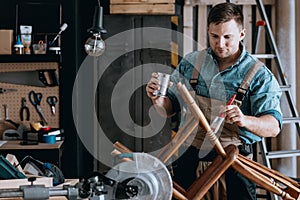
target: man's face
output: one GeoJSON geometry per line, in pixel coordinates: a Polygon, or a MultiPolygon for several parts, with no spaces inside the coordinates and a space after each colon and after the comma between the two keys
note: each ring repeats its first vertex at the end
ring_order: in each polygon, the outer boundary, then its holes
{"type": "Polygon", "coordinates": [[[211,23],[208,28],[208,31],[210,46],[213,51],[216,55],[217,57],[222,58],[227,58],[236,53],[239,47],[239,43],[245,36],[245,30],[238,26],[238,25],[233,19],[227,22],[217,24],[211,23]]]}

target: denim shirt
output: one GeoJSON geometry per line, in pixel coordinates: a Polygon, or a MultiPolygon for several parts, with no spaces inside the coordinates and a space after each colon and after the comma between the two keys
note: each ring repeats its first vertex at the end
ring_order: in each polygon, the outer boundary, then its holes
{"type": "MultiPolygon", "coordinates": [[[[209,48],[200,53],[204,53],[199,76],[195,91],[197,96],[198,95],[227,102],[233,94],[237,93],[238,88],[243,80],[248,71],[255,63],[256,59],[247,52],[241,43],[242,52],[238,60],[231,66],[220,72],[219,71],[217,60],[213,58],[212,50],[209,48]]],[[[257,117],[268,114],[273,116],[278,120],[281,129],[282,123],[282,115],[280,107],[280,100],[282,92],[276,79],[270,70],[265,65],[259,69],[259,70],[252,80],[250,84],[247,92],[240,108],[243,114],[257,117]]],[[[176,83],[181,82],[185,84],[190,89],[189,81],[191,78],[194,67],[200,52],[196,51],[185,56],[181,61],[171,77],[171,81],[175,84],[168,90],[168,95],[172,103],[174,112],[179,112],[182,106],[180,102],[183,102],[176,87],[176,83]]],[[[241,140],[247,144],[251,144],[261,140],[261,138],[242,127],[239,127],[239,135],[241,140]]]]}

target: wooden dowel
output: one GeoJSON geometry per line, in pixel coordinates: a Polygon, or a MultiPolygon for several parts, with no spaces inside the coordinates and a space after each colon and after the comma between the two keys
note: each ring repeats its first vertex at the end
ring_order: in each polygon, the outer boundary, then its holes
{"type": "Polygon", "coordinates": [[[173,186],[173,195],[172,193],[173,197],[174,198],[178,200],[189,200],[185,197],[187,196],[185,196],[181,193],[175,188],[173,186]]]}
{"type": "Polygon", "coordinates": [[[287,187],[289,192],[291,195],[292,196],[297,199],[297,198],[300,193],[300,189],[297,182],[290,178],[285,176],[282,174],[265,166],[248,159],[241,155],[239,155],[238,159],[244,164],[253,169],[254,169],[260,173],[273,180],[276,181],[275,184],[278,187],[282,189],[286,189],[284,188],[287,187]],[[277,183],[277,181],[284,185],[284,187],[277,183]]]}
{"type": "Polygon", "coordinates": [[[296,200],[287,193],[283,191],[283,190],[279,188],[269,179],[263,175],[245,165],[240,161],[237,159],[232,165],[233,168],[238,172],[251,181],[255,183],[268,191],[273,193],[279,196],[283,197],[283,199],[292,200],[296,200]]]}
{"type": "Polygon", "coordinates": [[[196,103],[192,96],[190,94],[186,87],[186,86],[179,82],[177,85],[177,87],[187,105],[190,109],[195,118],[196,118],[199,120],[200,124],[204,130],[205,130],[207,135],[213,144],[214,144],[215,148],[219,155],[222,155],[225,159],[226,155],[225,151],[224,149],[220,142],[211,128],[203,113],[196,103]]]}
{"type": "Polygon", "coordinates": [[[187,193],[185,189],[180,186],[177,182],[173,181],[173,187],[182,194],[186,197],[187,195],[187,193]]]}
{"type": "Polygon", "coordinates": [[[113,146],[117,149],[123,153],[131,153],[132,151],[128,148],[119,142],[117,142],[119,141],[115,142],[113,146]]]}
{"type": "Polygon", "coordinates": [[[228,157],[224,158],[220,155],[215,159],[213,161],[205,170],[205,171],[190,187],[187,191],[188,195],[188,199],[199,200],[203,198],[203,197],[212,186],[225,172],[232,164],[237,158],[238,152],[237,147],[233,145],[231,145],[226,148],[226,152],[227,156],[228,157]]]}
{"type": "Polygon", "coordinates": [[[164,153],[166,154],[162,155],[161,160],[165,164],[180,147],[184,142],[192,133],[194,129],[198,126],[199,122],[198,121],[194,121],[191,126],[187,131],[186,133],[182,135],[183,134],[178,135],[178,140],[175,142],[174,143],[171,141],[169,146],[168,147],[169,149],[164,153]]]}
{"type": "MultiPolygon", "coordinates": [[[[116,149],[114,149],[111,153],[111,155],[115,157],[116,156],[118,156],[122,154],[122,152],[121,152],[116,149]]],[[[126,161],[124,162],[128,161],[132,161],[132,159],[124,157],[124,158],[119,159],[122,161],[126,161]]]]}
{"type": "Polygon", "coordinates": [[[273,169],[271,169],[263,165],[252,160],[248,159],[245,157],[241,155],[238,156],[240,157],[238,157],[240,161],[248,165],[253,168],[255,168],[260,171],[260,172],[271,176],[271,174],[273,178],[285,184],[287,180],[289,182],[287,183],[293,184],[299,191],[300,193],[300,186],[299,182],[298,182],[294,180],[289,177],[288,177],[273,169]]]}
{"type": "Polygon", "coordinates": [[[190,124],[192,122],[193,118],[189,118],[183,126],[178,130],[176,134],[168,144],[164,146],[164,148],[158,153],[156,157],[160,159],[161,161],[162,159],[162,157],[167,153],[165,152],[169,151],[172,145],[173,144],[178,142],[178,138],[183,134],[190,124]]]}

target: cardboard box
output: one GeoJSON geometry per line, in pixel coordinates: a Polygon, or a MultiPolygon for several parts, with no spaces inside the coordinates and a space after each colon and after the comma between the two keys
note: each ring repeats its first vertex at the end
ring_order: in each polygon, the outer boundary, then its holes
{"type": "Polygon", "coordinates": [[[13,30],[0,30],[0,54],[3,55],[11,55],[12,53],[13,36],[13,30]]]}

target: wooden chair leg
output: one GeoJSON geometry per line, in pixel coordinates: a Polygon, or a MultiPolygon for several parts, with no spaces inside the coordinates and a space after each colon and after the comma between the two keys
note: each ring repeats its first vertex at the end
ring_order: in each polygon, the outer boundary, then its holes
{"type": "Polygon", "coordinates": [[[275,170],[269,168],[261,164],[247,158],[241,155],[239,155],[238,159],[245,164],[252,168],[254,168],[258,170],[262,173],[268,176],[273,176],[271,177],[278,181],[286,185],[292,184],[293,185],[297,188],[299,189],[299,193],[300,191],[300,183],[296,181],[291,178],[287,177],[284,175],[275,170]]]}
{"type": "Polygon", "coordinates": [[[216,157],[212,163],[208,166],[204,172],[190,187],[187,191],[187,195],[188,199],[198,200],[202,198],[216,181],[219,179],[232,164],[237,158],[238,154],[238,150],[236,146],[232,145],[231,145],[225,148],[225,150],[227,154],[226,158],[224,158],[220,155],[216,157]]]}
{"type": "Polygon", "coordinates": [[[178,131],[174,137],[159,153],[156,157],[166,164],[167,162],[175,153],[186,140],[193,132],[196,128],[198,126],[199,122],[194,120],[195,119],[192,118],[188,119],[185,125],[180,129],[178,131]]]}
{"type": "Polygon", "coordinates": [[[286,192],[292,196],[293,198],[298,199],[299,197],[300,192],[299,183],[288,177],[287,177],[280,173],[272,169],[268,168],[265,166],[248,159],[241,155],[239,155],[238,160],[253,170],[255,170],[255,172],[261,176],[265,176],[268,180],[270,182],[274,185],[275,185],[281,190],[286,192]],[[280,183],[285,186],[282,186],[276,182],[280,182],[280,183]]]}
{"type": "Polygon", "coordinates": [[[271,192],[277,195],[282,197],[285,200],[297,200],[294,198],[289,194],[284,191],[274,184],[274,182],[269,178],[255,170],[242,163],[242,162],[237,159],[232,165],[233,169],[235,170],[251,181],[271,192]]]}
{"type": "Polygon", "coordinates": [[[177,199],[178,200],[188,200],[187,198],[187,194],[185,190],[186,189],[184,189],[174,181],[173,182],[173,198],[177,199]]]}

